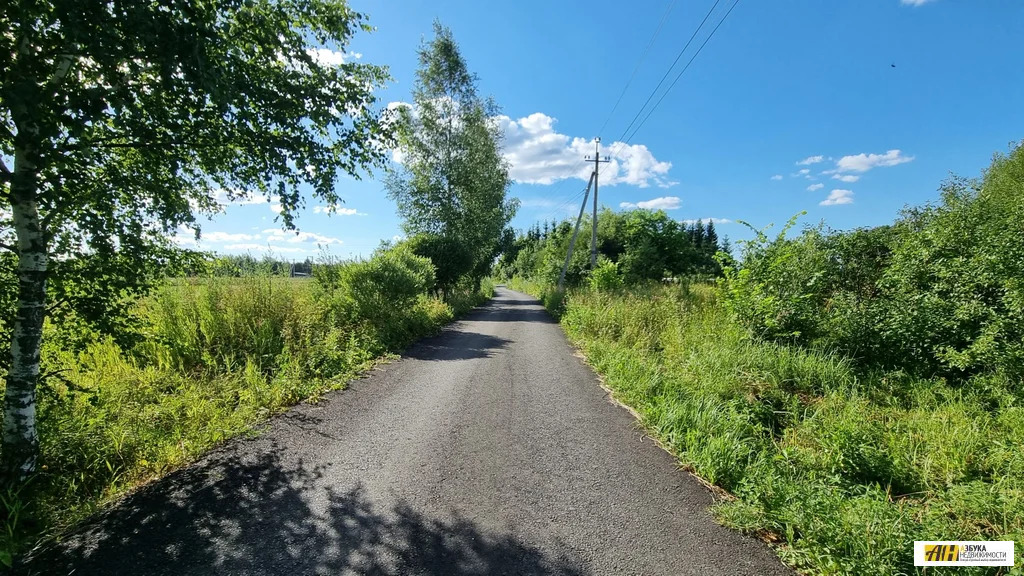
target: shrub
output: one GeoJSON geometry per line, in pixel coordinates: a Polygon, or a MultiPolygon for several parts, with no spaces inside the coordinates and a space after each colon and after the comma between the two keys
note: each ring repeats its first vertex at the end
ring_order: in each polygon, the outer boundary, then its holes
{"type": "Polygon", "coordinates": [[[356,309],[361,317],[375,321],[385,320],[399,311],[411,305],[418,296],[433,288],[435,281],[434,266],[428,258],[415,255],[408,247],[399,247],[375,253],[370,260],[353,264],[345,268],[345,287],[349,296],[355,303],[356,309]]]}
{"type": "Polygon", "coordinates": [[[590,286],[593,290],[604,291],[609,291],[617,289],[622,286],[622,278],[618,272],[618,266],[616,263],[606,259],[602,259],[599,263],[596,269],[591,272],[589,279],[590,286]]]}
{"type": "Polygon", "coordinates": [[[756,234],[754,239],[742,243],[743,265],[741,269],[726,266],[721,284],[725,294],[728,309],[757,336],[767,339],[809,343],[821,334],[821,309],[828,294],[830,279],[835,275],[833,262],[829,256],[823,230],[819,228],[808,229],[795,239],[787,239],[786,234],[797,221],[795,216],[781,230],[774,240],[769,240],[764,231],[753,229],[756,234]]]}
{"type": "Polygon", "coordinates": [[[1008,155],[998,155],[979,181],[951,178],[942,185],[942,204],[907,210],[897,226],[899,233],[890,264],[880,284],[889,303],[881,328],[887,340],[899,342],[906,355],[920,369],[960,376],[993,369],[1018,378],[1024,376],[1024,205],[1024,146],[1018,146],[1008,155]]]}

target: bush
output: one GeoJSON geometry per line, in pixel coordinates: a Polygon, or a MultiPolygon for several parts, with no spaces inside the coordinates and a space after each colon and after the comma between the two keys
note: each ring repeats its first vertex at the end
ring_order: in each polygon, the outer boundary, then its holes
{"type": "Polygon", "coordinates": [[[368,261],[351,264],[344,269],[345,286],[349,297],[354,301],[356,309],[361,317],[375,321],[385,320],[410,305],[420,295],[432,289],[435,283],[435,273],[434,266],[428,258],[415,255],[408,247],[399,247],[375,253],[368,261]]]}
{"type": "Polygon", "coordinates": [[[830,284],[835,275],[834,265],[827,248],[825,234],[821,228],[808,229],[795,239],[787,239],[786,234],[796,222],[796,216],[785,225],[774,239],[770,241],[764,231],[754,229],[756,238],[742,243],[743,268],[725,267],[721,285],[726,295],[726,305],[735,316],[756,335],[765,339],[808,343],[821,335],[821,310],[830,291],[830,284]]]}
{"type": "Polygon", "coordinates": [[[591,289],[601,291],[609,291],[617,289],[622,286],[622,279],[618,272],[618,265],[610,260],[604,259],[599,262],[596,269],[592,271],[589,278],[589,282],[591,289]]]}
{"type": "Polygon", "coordinates": [[[791,220],[773,241],[759,230],[755,239],[743,245],[743,267],[727,266],[721,283],[729,311],[757,337],[842,352],[866,367],[905,370],[924,377],[939,376],[961,380],[988,371],[1000,372],[1015,380],[1024,377],[1024,215],[1024,147],[1016,147],[1008,156],[998,155],[979,182],[954,177],[943,184],[941,204],[906,210],[894,225],[842,233],[812,227],[793,239],[784,237],[795,221],[791,220]]]}
{"type": "Polygon", "coordinates": [[[434,265],[436,272],[436,282],[439,290],[446,294],[453,290],[461,278],[472,271],[474,264],[474,257],[472,249],[453,237],[438,235],[420,234],[409,239],[401,245],[407,247],[414,254],[428,259],[434,265]]]}
{"type": "Polygon", "coordinates": [[[942,204],[907,211],[897,226],[899,232],[891,263],[880,283],[889,302],[881,329],[887,340],[900,342],[908,358],[919,369],[960,376],[991,370],[1002,371],[1017,379],[1024,376],[1024,208],[1024,146],[1019,146],[1006,156],[999,154],[978,182],[953,177],[942,185],[942,204]]]}
{"type": "Polygon", "coordinates": [[[848,358],[753,338],[713,293],[698,285],[684,291],[675,287],[650,285],[640,290],[612,292],[572,291],[562,318],[563,326],[618,399],[637,410],[643,424],[699,476],[730,491],[736,497],[718,503],[715,514],[729,526],[773,537],[783,558],[809,574],[913,574],[913,540],[956,539],[1024,541],[1024,456],[1018,448],[1024,440],[1024,409],[1001,392],[1015,383],[1002,377],[974,377],[966,390],[955,388],[940,379],[927,380],[894,374],[857,374],[848,358]]]}

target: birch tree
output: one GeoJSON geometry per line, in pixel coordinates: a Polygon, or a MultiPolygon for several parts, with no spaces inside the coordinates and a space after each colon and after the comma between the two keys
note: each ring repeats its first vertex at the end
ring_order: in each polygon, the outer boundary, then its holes
{"type": "Polygon", "coordinates": [[[435,259],[439,279],[468,273],[477,279],[485,275],[496,256],[503,231],[518,207],[517,200],[506,198],[510,182],[507,164],[500,150],[502,134],[493,119],[499,112],[495,103],[478,95],[475,76],[470,73],[450,30],[435,22],[434,39],[421,46],[412,106],[401,108],[402,118],[397,130],[398,146],[402,167],[390,175],[386,183],[389,194],[396,202],[407,234],[433,236],[435,240],[419,242],[422,247],[457,243],[470,251],[472,258],[465,260],[466,270],[445,270],[445,263],[452,259],[435,259]]]}
{"type": "Polygon", "coordinates": [[[16,257],[17,292],[13,318],[3,318],[10,333],[4,405],[2,467],[20,478],[34,471],[38,450],[35,411],[44,317],[67,309],[102,326],[107,303],[128,292],[175,253],[168,238],[183,226],[195,225],[196,212],[216,210],[218,191],[229,200],[252,194],[279,197],[282,225],[293,228],[295,210],[302,205],[301,187],[308,186],[318,199],[333,204],[340,201],[333,187],[339,171],[353,174],[380,162],[386,133],[373,107],[373,89],[387,80],[386,69],[345,59],[343,51],[355,32],[368,29],[364,16],[351,10],[343,0],[108,0],[26,0],[5,2],[0,15],[0,209],[2,248],[16,257]]]}

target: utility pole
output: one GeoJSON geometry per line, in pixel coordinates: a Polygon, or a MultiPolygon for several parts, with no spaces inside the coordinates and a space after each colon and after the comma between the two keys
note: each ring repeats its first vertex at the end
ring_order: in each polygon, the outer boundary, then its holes
{"type": "Polygon", "coordinates": [[[598,211],[598,191],[599,169],[600,163],[605,163],[610,162],[610,159],[602,159],[600,153],[600,137],[595,138],[595,154],[592,158],[588,156],[586,160],[594,162],[593,181],[594,188],[591,245],[591,269],[596,269],[597,251],[597,233],[598,211]]]}
{"type": "Polygon", "coordinates": [[[591,184],[594,182],[595,174],[592,173],[585,192],[581,206],[571,239],[567,253],[560,275],[558,283],[558,290],[562,290],[564,286],[564,280],[574,249],[581,222],[582,216],[585,211],[591,184]]]}

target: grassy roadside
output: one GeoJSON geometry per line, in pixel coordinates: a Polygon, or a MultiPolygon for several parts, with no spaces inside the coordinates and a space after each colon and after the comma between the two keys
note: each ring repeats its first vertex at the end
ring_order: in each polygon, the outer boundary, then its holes
{"type": "Polygon", "coordinates": [[[715,506],[716,517],[729,526],[775,539],[781,558],[804,572],[820,574],[914,574],[912,548],[913,540],[1016,540],[1018,565],[1010,570],[953,567],[956,574],[1024,574],[1020,559],[1024,529],[1024,406],[996,385],[954,388],[939,380],[918,380],[894,374],[859,374],[847,359],[797,347],[752,340],[722,307],[712,286],[656,287],[615,292],[573,291],[563,300],[539,284],[512,281],[509,287],[542,297],[548,309],[560,314],[561,325],[618,398],[641,414],[642,423],[698,475],[736,496],[715,506]]]}
{"type": "Polygon", "coordinates": [[[22,552],[41,539],[54,536],[124,493],[190,462],[226,439],[252,432],[260,422],[292,405],[344,387],[349,380],[423,336],[431,334],[493,295],[493,285],[485,281],[479,292],[450,295],[446,301],[421,294],[370,308],[355,301],[350,290],[325,288],[313,280],[264,277],[173,280],[137,306],[146,338],[128,351],[98,336],[79,353],[68,352],[53,326],[44,351],[44,366],[55,375],[40,398],[41,471],[30,482],[0,493],[4,533],[0,537],[0,560],[9,565],[14,554],[22,552]]]}

